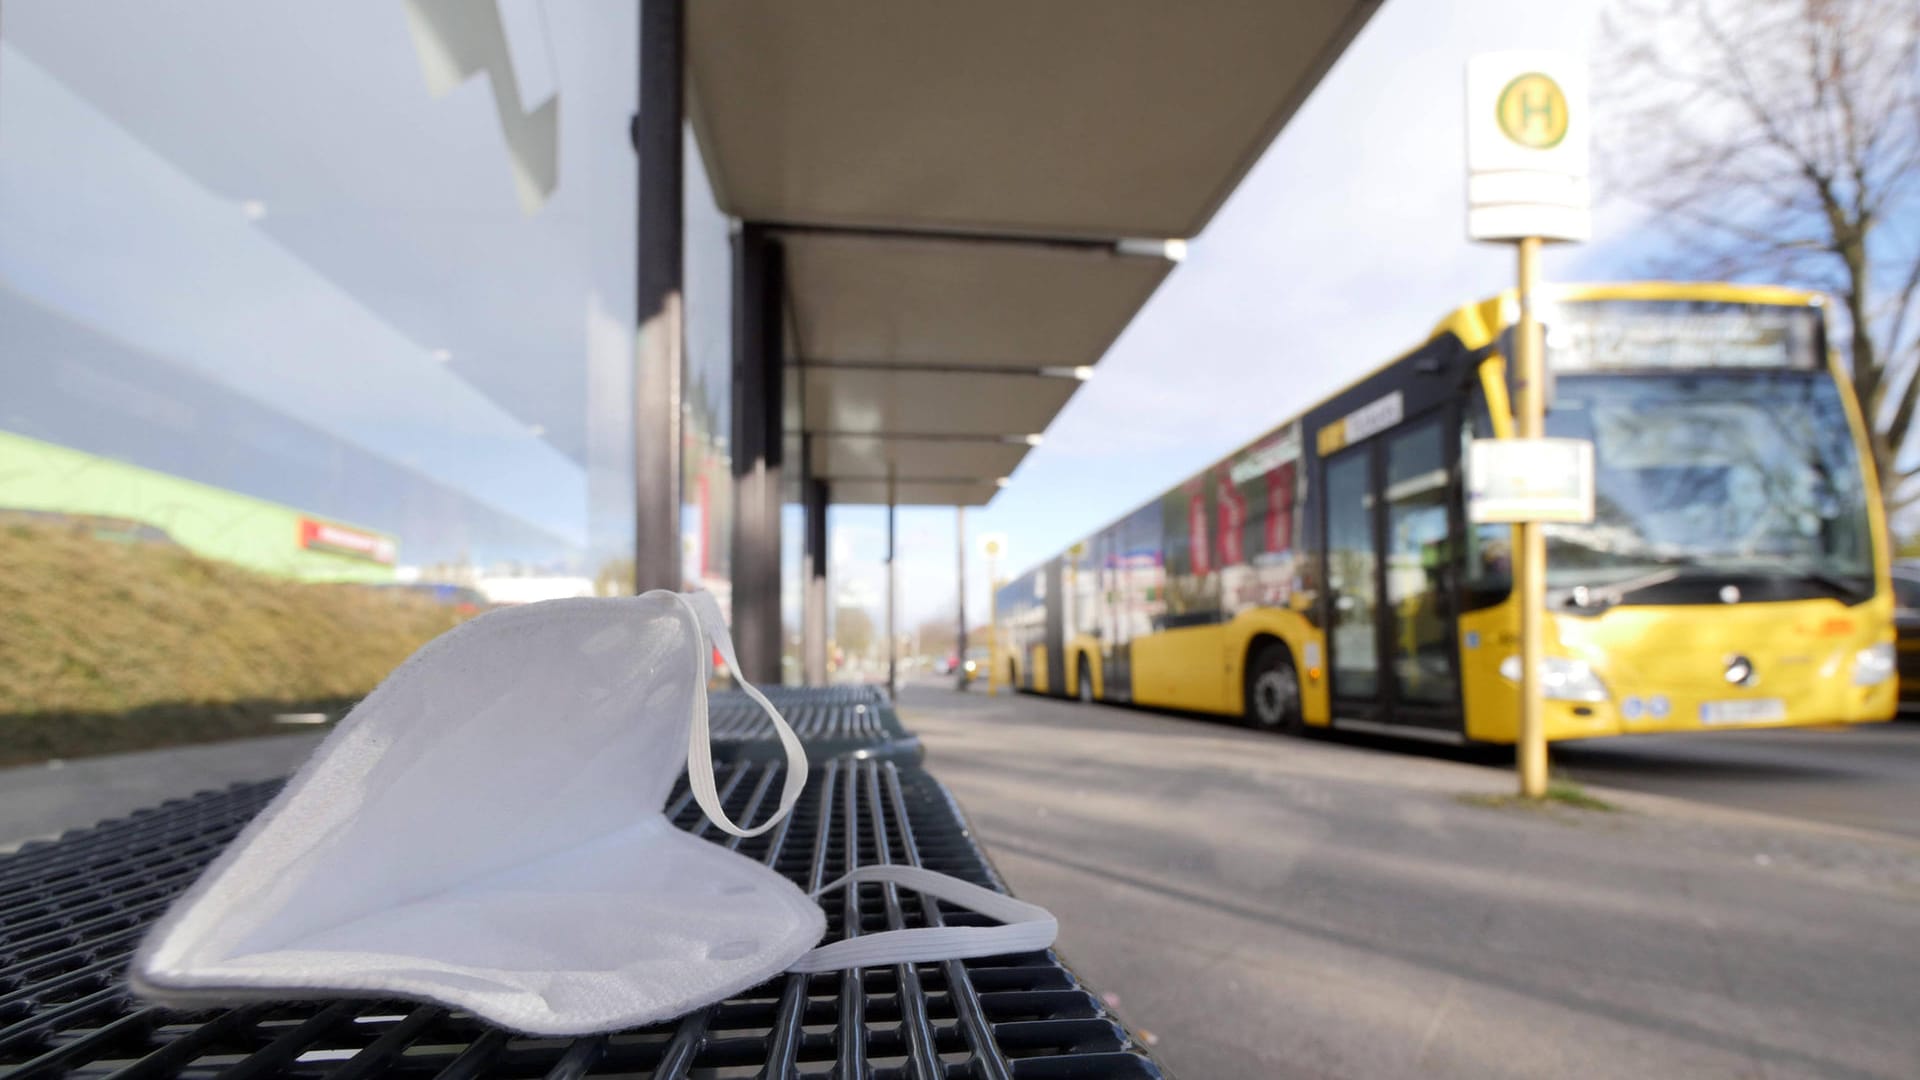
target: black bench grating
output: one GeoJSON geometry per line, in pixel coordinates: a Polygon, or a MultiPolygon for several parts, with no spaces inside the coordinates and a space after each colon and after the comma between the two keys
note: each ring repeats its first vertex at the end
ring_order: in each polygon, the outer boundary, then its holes
{"type": "MultiPolygon", "coordinates": [[[[816,975],[788,975],[674,1022],[603,1037],[543,1040],[507,1033],[461,1012],[406,1002],[275,1003],[180,1014],[131,999],[122,980],[129,955],[145,928],[278,789],[271,781],[174,802],[0,858],[0,1076],[311,1077],[698,1077],[979,1078],[1159,1077],[1160,1070],[1050,952],[816,975]]],[[[886,761],[841,758],[817,768],[794,814],[770,833],[744,841],[711,831],[682,782],[668,807],[675,823],[766,863],[810,889],[855,866],[883,862],[917,864],[1000,888],[945,789],[924,771],[886,761]]],[[[882,884],[827,897],[829,940],[896,927],[979,921],[977,916],[882,884]]],[[[721,795],[735,819],[758,820],[778,798],[780,764],[745,760],[720,768],[721,795]]]]}
{"type": "MultiPolygon", "coordinates": [[[[867,686],[838,686],[830,687],[764,687],[764,692],[793,728],[815,763],[849,753],[880,757],[915,765],[921,760],[922,746],[904,727],[883,689],[867,686]]],[[[718,759],[777,756],[781,751],[771,722],[757,704],[737,690],[711,692],[709,699],[711,737],[718,759]]]]}

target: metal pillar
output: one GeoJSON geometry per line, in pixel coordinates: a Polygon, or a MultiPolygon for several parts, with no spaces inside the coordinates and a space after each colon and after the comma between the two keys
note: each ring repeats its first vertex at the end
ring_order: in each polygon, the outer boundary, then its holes
{"type": "Polygon", "coordinates": [[[639,100],[631,134],[638,161],[638,246],[636,262],[636,315],[639,323],[634,416],[635,546],[634,583],[637,591],[682,588],[680,520],[681,456],[681,409],[683,366],[683,157],[682,153],[684,18],[681,0],[642,0],[640,12],[639,100]]]}
{"type": "Polygon", "coordinates": [[[885,626],[887,645],[887,688],[890,697],[897,694],[897,652],[895,574],[896,542],[896,475],[893,463],[889,461],[887,471],[887,537],[885,567],[886,577],[886,603],[885,626]]]}
{"type": "MultiPolygon", "coordinates": [[[[1548,783],[1548,755],[1544,732],[1544,694],[1540,671],[1544,657],[1545,604],[1544,599],[1545,552],[1543,528],[1537,521],[1517,525],[1520,552],[1516,562],[1521,608],[1521,718],[1518,757],[1521,795],[1535,799],[1545,797],[1548,783]]],[[[1544,437],[1545,388],[1542,342],[1533,303],[1538,276],[1539,238],[1519,240],[1518,275],[1520,318],[1516,353],[1521,375],[1518,433],[1524,440],[1544,437]]]]}
{"type": "Polygon", "coordinates": [[[954,672],[958,689],[965,690],[968,684],[968,673],[966,669],[968,647],[966,607],[966,545],[965,506],[956,506],[957,595],[958,621],[956,643],[956,664],[954,672]]]}
{"type": "Polygon", "coordinates": [[[780,332],[783,294],[780,250],[761,226],[745,224],[735,239],[732,432],[735,522],[732,543],[732,631],[742,675],[753,682],[780,683],[782,623],[780,599],[781,476],[783,449],[783,361],[780,332]]]}
{"type": "MultiPolygon", "coordinates": [[[[828,682],[828,644],[830,621],[827,600],[827,570],[828,548],[827,512],[830,491],[826,482],[803,474],[802,491],[805,528],[803,548],[802,639],[803,678],[807,685],[821,686],[828,682]]],[[[809,456],[803,448],[803,456],[809,456]]]]}

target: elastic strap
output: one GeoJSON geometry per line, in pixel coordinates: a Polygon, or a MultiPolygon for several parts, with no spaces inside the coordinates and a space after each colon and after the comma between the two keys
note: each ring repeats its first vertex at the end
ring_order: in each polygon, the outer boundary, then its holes
{"type": "Polygon", "coordinates": [[[769,700],[741,674],[724,617],[710,592],[701,591],[690,594],[672,593],[691,617],[695,652],[694,696],[687,757],[688,783],[698,804],[714,826],[736,837],[753,837],[766,832],[788,815],[803,791],[809,771],[805,751],[800,739],[769,700]],[[771,720],[788,759],[780,801],[774,812],[761,824],[750,829],[739,826],[726,814],[718,793],[711,752],[707,689],[711,660],[709,642],[719,650],[734,680],[771,720]]]}
{"type": "Polygon", "coordinates": [[[1057,919],[1046,909],[959,879],[918,867],[899,865],[876,865],[859,868],[812,893],[814,897],[848,885],[876,882],[897,884],[998,920],[1004,925],[988,927],[964,926],[932,927],[885,931],[846,939],[816,948],[800,957],[788,970],[797,973],[812,973],[905,963],[917,963],[1031,952],[1050,948],[1057,934],[1057,919]]]}

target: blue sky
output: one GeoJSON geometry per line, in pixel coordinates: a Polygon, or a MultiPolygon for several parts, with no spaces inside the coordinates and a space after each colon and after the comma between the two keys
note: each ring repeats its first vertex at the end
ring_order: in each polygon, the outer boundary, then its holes
{"type": "MultiPolygon", "coordinates": [[[[991,506],[968,515],[969,533],[1005,533],[1010,551],[1001,572],[1007,577],[1061,549],[1422,339],[1448,310],[1512,284],[1513,254],[1507,246],[1470,243],[1465,236],[1463,83],[1465,60],[1471,53],[1516,47],[1588,51],[1598,27],[1599,2],[1545,3],[1516,0],[1388,0],[1191,248],[1186,259],[1142,310],[991,506]]],[[[900,510],[900,626],[948,614],[956,601],[952,510],[900,510]]],[[[1549,279],[1606,279],[1632,274],[1649,242],[1636,237],[1632,207],[1602,203],[1592,244],[1551,249],[1544,263],[1549,279]]],[[[872,603],[883,589],[884,510],[848,507],[833,512],[835,586],[845,602],[872,603]]],[[[969,614],[983,621],[987,588],[976,557],[970,568],[969,614]]]]}

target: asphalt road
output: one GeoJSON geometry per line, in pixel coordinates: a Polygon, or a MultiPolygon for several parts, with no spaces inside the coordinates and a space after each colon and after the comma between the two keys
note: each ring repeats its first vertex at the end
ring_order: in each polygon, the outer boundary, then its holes
{"type": "Polygon", "coordinates": [[[1920,838],[1920,721],[1902,721],[1889,724],[1829,729],[1727,732],[1696,735],[1646,736],[1563,744],[1553,749],[1554,766],[1579,781],[1920,838]]]}
{"type": "Polygon", "coordinates": [[[1920,1077],[1920,844],[1890,833],[1866,833],[1620,791],[1618,812],[1485,805],[1485,796],[1509,790],[1509,773],[1481,762],[1325,740],[1271,737],[1220,723],[1058,701],[908,687],[900,699],[905,720],[925,741],[928,767],[952,789],[990,855],[1015,892],[1060,916],[1060,956],[1143,1037],[1175,1077],[1282,1077],[1887,1077],[1920,1077]]]}
{"type": "MultiPolygon", "coordinates": [[[[1552,768],[1582,783],[1682,798],[1723,807],[1764,812],[1809,821],[1891,833],[1920,839],[1920,719],[1848,727],[1742,731],[1625,737],[1556,744],[1552,751],[1552,768]]],[[[1502,773],[1512,770],[1511,757],[1498,749],[1462,753],[1417,742],[1341,734],[1338,741],[1390,754],[1474,762],[1502,773]]],[[[929,681],[919,684],[930,690],[948,685],[929,681]]]]}

